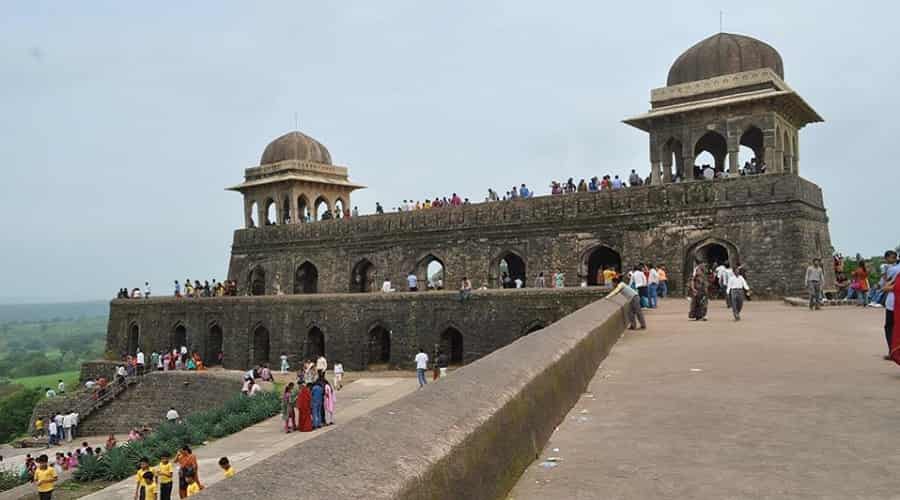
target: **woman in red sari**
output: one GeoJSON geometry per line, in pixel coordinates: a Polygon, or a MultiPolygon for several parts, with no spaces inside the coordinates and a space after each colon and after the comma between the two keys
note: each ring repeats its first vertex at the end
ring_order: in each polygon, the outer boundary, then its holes
{"type": "Polygon", "coordinates": [[[900,364],[900,307],[898,307],[898,300],[900,297],[895,283],[891,283],[889,286],[893,289],[888,293],[894,293],[894,305],[895,303],[893,314],[894,320],[891,341],[890,352],[890,356],[896,363],[900,364]]]}
{"type": "Polygon", "coordinates": [[[298,430],[302,432],[309,432],[313,430],[311,408],[311,393],[307,385],[302,384],[297,400],[296,407],[297,408],[295,430],[298,430]]]}

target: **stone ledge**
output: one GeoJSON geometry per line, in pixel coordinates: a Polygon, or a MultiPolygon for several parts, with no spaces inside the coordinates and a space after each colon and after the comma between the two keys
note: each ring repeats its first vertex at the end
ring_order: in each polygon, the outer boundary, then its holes
{"type": "Polygon", "coordinates": [[[555,428],[578,399],[609,350],[625,330],[625,300],[618,296],[594,302],[553,324],[454,372],[451,376],[335,430],[298,445],[241,472],[233,480],[217,483],[201,493],[200,498],[241,498],[245,500],[296,497],[299,490],[306,499],[357,498],[388,499],[503,499],[526,467],[537,457],[555,428]],[[303,464],[303,481],[284,473],[284,464],[303,464]]]}
{"type": "MultiPolygon", "coordinates": [[[[826,299],[822,301],[822,306],[857,306],[859,305],[858,301],[845,299],[831,300],[826,299]]],[[[784,297],[783,300],[785,304],[797,307],[809,307],[809,298],[791,297],[784,297]]]]}

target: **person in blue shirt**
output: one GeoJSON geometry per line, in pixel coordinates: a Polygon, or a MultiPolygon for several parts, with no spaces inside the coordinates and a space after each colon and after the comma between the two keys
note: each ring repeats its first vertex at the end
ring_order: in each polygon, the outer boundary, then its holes
{"type": "Polygon", "coordinates": [[[407,278],[408,285],[408,289],[411,293],[412,292],[418,291],[417,281],[417,277],[414,272],[410,272],[407,278]]]}

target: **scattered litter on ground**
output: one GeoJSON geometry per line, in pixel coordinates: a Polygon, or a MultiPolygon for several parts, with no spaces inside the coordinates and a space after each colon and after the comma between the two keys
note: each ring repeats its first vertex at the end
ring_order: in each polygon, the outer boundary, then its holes
{"type": "Polygon", "coordinates": [[[701,372],[704,370],[697,368],[691,368],[690,371],[693,372],[701,372]]]}
{"type": "Polygon", "coordinates": [[[586,409],[583,409],[579,412],[582,414],[586,414],[590,412],[586,409]]]}
{"type": "Polygon", "coordinates": [[[557,456],[551,456],[553,457],[549,457],[544,461],[553,462],[557,462],[562,461],[562,458],[557,456]]]}
{"type": "Polygon", "coordinates": [[[553,450],[552,451],[556,453],[557,453],[561,450],[558,448],[553,448],[553,450]]]}

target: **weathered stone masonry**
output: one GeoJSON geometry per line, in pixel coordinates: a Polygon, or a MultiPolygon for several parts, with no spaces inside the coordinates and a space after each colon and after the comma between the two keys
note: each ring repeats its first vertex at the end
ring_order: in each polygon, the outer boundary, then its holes
{"type": "Polygon", "coordinates": [[[243,369],[256,362],[270,362],[274,368],[282,351],[287,353],[295,369],[302,357],[315,356],[322,347],[330,362],[341,360],[347,369],[363,369],[372,364],[410,367],[419,346],[432,353],[435,345],[440,345],[455,362],[469,362],[493,351],[532,331],[542,328],[585,305],[602,297],[606,293],[596,287],[553,290],[500,290],[476,291],[467,303],[460,303],[455,292],[434,292],[378,294],[332,294],[184,299],[116,300],[112,302],[106,348],[115,353],[133,352],[138,345],[146,352],[160,352],[182,343],[204,354],[209,361],[221,350],[226,368],[243,369]],[[183,339],[175,339],[181,332],[185,333],[183,339]]]}

